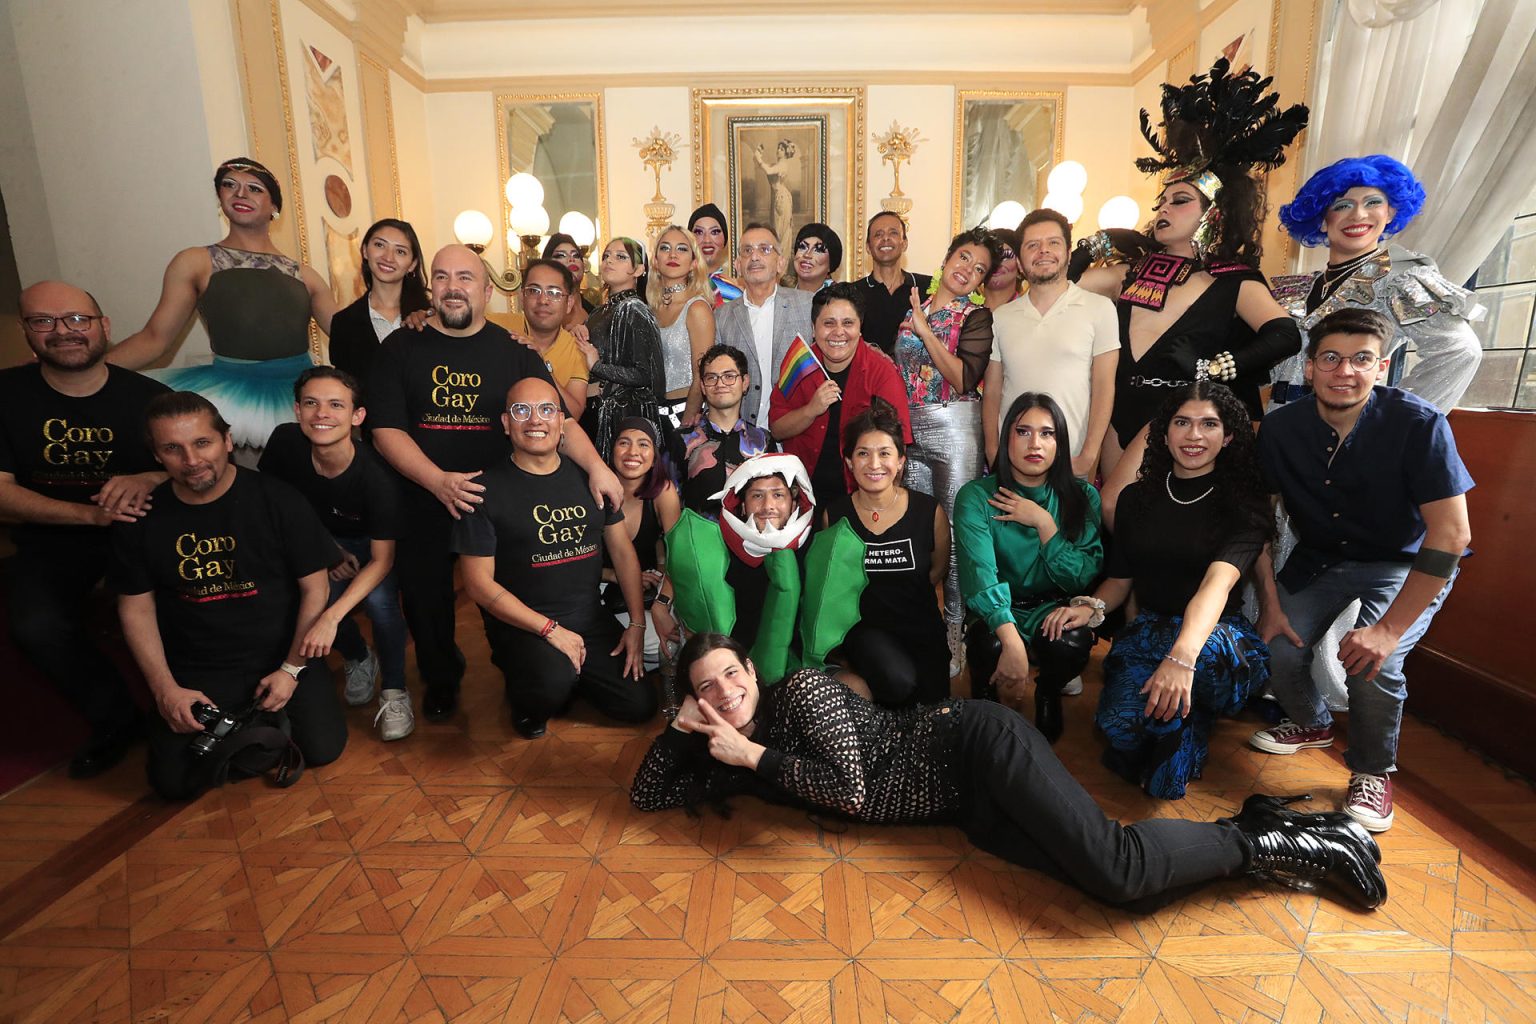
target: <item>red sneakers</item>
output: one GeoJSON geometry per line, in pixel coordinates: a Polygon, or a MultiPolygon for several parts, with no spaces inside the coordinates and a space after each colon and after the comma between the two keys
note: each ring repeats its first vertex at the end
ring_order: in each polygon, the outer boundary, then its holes
{"type": "Polygon", "coordinates": [[[1250,737],[1250,745],[1258,750],[1273,754],[1288,755],[1307,748],[1325,748],[1332,745],[1334,738],[1334,727],[1307,727],[1285,719],[1278,726],[1256,732],[1250,737]]]}
{"type": "Polygon", "coordinates": [[[1381,832],[1391,828],[1394,817],[1391,776],[1357,773],[1351,776],[1347,797],[1343,809],[1352,818],[1371,832],[1381,832]]]}

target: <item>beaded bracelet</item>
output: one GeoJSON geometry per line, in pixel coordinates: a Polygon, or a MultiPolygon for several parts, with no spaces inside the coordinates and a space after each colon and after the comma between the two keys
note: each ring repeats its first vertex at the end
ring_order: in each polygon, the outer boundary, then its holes
{"type": "Polygon", "coordinates": [[[1184,669],[1194,672],[1197,670],[1195,665],[1184,661],[1175,656],[1171,652],[1165,655],[1165,659],[1184,669]]]}

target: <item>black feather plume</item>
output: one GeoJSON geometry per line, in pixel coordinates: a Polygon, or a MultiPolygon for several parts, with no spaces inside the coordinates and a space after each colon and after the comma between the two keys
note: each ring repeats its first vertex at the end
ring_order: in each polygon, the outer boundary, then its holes
{"type": "Polygon", "coordinates": [[[1280,110],[1278,93],[1267,91],[1273,80],[1250,69],[1233,75],[1226,57],[1217,60],[1208,74],[1193,76],[1186,86],[1162,85],[1160,136],[1153,128],[1147,110],[1140,111],[1140,131],[1157,156],[1136,159],[1136,167],[1146,173],[1182,168],[1228,167],[1272,169],[1284,163],[1285,149],[1306,126],[1309,110],[1301,103],[1280,110]]]}

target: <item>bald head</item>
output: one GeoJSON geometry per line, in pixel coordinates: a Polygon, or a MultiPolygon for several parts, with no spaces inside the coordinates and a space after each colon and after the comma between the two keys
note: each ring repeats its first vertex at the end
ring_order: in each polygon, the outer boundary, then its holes
{"type": "Polygon", "coordinates": [[[512,444],[515,459],[522,465],[526,457],[542,461],[557,459],[564,419],[559,394],[553,385],[539,378],[524,378],[513,385],[508,391],[503,423],[512,444]]]}
{"type": "Polygon", "coordinates": [[[453,244],[441,248],[433,258],[430,283],[432,304],[437,316],[437,328],[443,333],[455,336],[466,336],[478,332],[484,324],[484,313],[489,300],[491,286],[481,257],[464,245],[453,244]]]}
{"type": "Polygon", "coordinates": [[[547,401],[559,404],[560,400],[559,395],[554,386],[541,378],[533,377],[525,377],[512,385],[509,389],[506,398],[507,404],[523,403],[534,404],[547,401]]]}
{"type": "Polygon", "coordinates": [[[28,344],[42,364],[54,371],[69,373],[92,370],[105,356],[110,336],[110,322],[102,313],[99,305],[90,293],[66,282],[42,281],[27,287],[20,295],[19,310],[28,344]],[[87,317],[84,322],[71,323],[70,318],[87,317]]]}

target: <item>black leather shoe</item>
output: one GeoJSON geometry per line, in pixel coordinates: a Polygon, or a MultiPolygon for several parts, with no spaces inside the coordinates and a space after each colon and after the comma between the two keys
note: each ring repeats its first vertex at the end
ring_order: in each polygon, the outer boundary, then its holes
{"type": "Polygon", "coordinates": [[[429,721],[440,722],[450,719],[457,711],[459,694],[457,688],[435,687],[428,687],[425,692],[422,705],[423,716],[429,721]]]}
{"type": "Polygon", "coordinates": [[[1052,745],[1062,736],[1064,726],[1061,700],[1060,685],[1043,684],[1037,679],[1035,697],[1035,721],[1036,727],[1052,745]]]}
{"type": "Polygon", "coordinates": [[[543,737],[546,733],[547,721],[529,716],[514,715],[512,722],[515,731],[526,739],[531,740],[543,737]]]}
{"type": "Polygon", "coordinates": [[[1280,798],[1255,794],[1245,801],[1242,811],[1231,819],[1247,838],[1251,849],[1247,871],[1297,890],[1316,891],[1320,882],[1331,881],[1363,909],[1374,910],[1387,900],[1387,884],[1379,868],[1380,850],[1368,831],[1343,812],[1301,813],[1288,810],[1284,805],[1306,797],[1280,798]]]}
{"type": "Polygon", "coordinates": [[[69,763],[67,771],[71,779],[88,779],[98,776],[120,763],[139,735],[139,728],[135,724],[122,727],[104,736],[94,736],[74,754],[69,763]]]}

